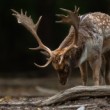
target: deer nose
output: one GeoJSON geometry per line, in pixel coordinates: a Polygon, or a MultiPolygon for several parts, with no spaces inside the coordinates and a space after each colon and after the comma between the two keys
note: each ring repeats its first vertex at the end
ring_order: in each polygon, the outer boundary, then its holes
{"type": "Polygon", "coordinates": [[[60,80],[61,85],[65,85],[66,83],[66,81],[64,81],[60,80]]]}
{"type": "Polygon", "coordinates": [[[59,81],[61,85],[65,85],[67,81],[67,76],[63,75],[60,75],[60,77],[59,81]]]}

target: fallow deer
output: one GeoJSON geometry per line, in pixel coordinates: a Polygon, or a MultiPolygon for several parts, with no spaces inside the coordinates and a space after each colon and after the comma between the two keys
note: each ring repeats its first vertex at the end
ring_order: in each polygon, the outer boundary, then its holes
{"type": "Polygon", "coordinates": [[[28,31],[30,31],[37,41],[39,45],[37,48],[31,48],[31,50],[42,50],[46,51],[43,53],[47,55],[47,53],[49,57],[47,63],[44,65],[39,65],[35,63],[34,64],[38,67],[44,68],[45,67],[52,63],[53,66],[58,73],[59,79],[61,84],[64,85],[65,85],[66,82],[69,74],[71,62],[72,63],[74,64],[74,67],[78,67],[80,68],[83,82],[83,85],[86,85],[86,79],[87,76],[85,72],[86,70],[86,61],[88,61],[93,72],[93,76],[94,82],[95,85],[99,85],[99,76],[102,60],[101,55],[102,57],[102,54],[110,49],[109,43],[108,42],[104,44],[105,43],[102,42],[107,41],[110,39],[110,16],[106,14],[98,12],[91,13],[79,16],[78,13],[79,9],[75,8],[75,11],[71,11],[66,9],[61,9],[63,8],[60,9],[68,14],[67,16],[61,14],[57,14],[57,16],[61,18],[61,21],[57,21],[60,23],[63,23],[71,25],[69,33],[57,49],[53,50],[52,50],[43,44],[38,35],[36,31],[37,31],[39,23],[40,23],[42,17],[41,16],[36,24],[35,25],[31,17],[28,17],[26,13],[24,15],[22,11],[19,14],[17,11],[13,10],[13,14],[17,19],[18,23],[22,24],[28,31]]]}

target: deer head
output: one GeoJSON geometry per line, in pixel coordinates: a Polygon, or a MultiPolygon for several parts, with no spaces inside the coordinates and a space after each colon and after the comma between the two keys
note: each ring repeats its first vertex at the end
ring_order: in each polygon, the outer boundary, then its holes
{"type": "Polygon", "coordinates": [[[59,80],[62,85],[66,85],[64,84],[68,81],[67,80],[70,70],[70,64],[69,62],[70,56],[69,54],[71,49],[77,48],[76,43],[78,36],[78,30],[79,22],[78,11],[80,10],[75,8],[75,11],[73,12],[69,10],[65,9],[61,9],[63,8],[60,9],[68,14],[68,16],[63,15],[59,14],[56,15],[61,18],[61,21],[58,21],[56,22],[69,24],[73,26],[75,30],[75,35],[71,37],[72,39],[70,40],[69,37],[70,35],[67,36],[57,49],[53,50],[53,51],[49,48],[43,44],[36,31],[37,31],[39,24],[41,20],[42,16],[40,17],[39,18],[36,24],[35,25],[31,17],[29,16],[28,18],[26,11],[24,14],[22,10],[21,9],[21,13],[16,12],[18,11],[12,10],[13,12],[12,16],[13,14],[17,19],[18,23],[22,24],[34,37],[36,40],[39,46],[35,48],[29,48],[32,50],[44,50],[42,51],[44,52],[40,51],[48,57],[47,60],[46,64],[42,65],[37,65],[39,64],[33,63],[38,67],[43,68],[48,66],[51,62],[54,68],[58,73],[59,80]],[[66,43],[68,39],[70,43],[70,41],[71,41],[70,45],[66,46],[67,45],[66,43]]]}

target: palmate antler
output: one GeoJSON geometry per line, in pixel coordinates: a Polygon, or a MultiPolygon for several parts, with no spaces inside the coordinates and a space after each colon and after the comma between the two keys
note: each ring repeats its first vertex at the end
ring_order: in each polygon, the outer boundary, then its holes
{"type": "Polygon", "coordinates": [[[13,14],[12,15],[16,17],[18,22],[19,23],[23,25],[26,29],[30,31],[30,32],[34,37],[37,41],[39,46],[35,48],[29,48],[32,50],[43,50],[47,53],[48,53],[50,57],[48,59],[47,63],[44,65],[39,65],[35,63],[34,64],[39,67],[44,67],[48,66],[51,62],[53,58],[53,56],[52,52],[48,47],[43,44],[38,35],[36,31],[37,31],[39,24],[41,20],[42,16],[40,17],[39,18],[36,24],[34,24],[33,20],[32,20],[30,15],[28,18],[27,13],[28,12],[23,13],[22,9],[21,12],[22,13],[19,13],[16,11],[12,9],[13,14]]]}
{"type": "Polygon", "coordinates": [[[79,20],[80,20],[78,16],[79,14],[78,15],[79,11],[80,8],[77,8],[76,5],[74,11],[69,10],[67,9],[61,8],[59,9],[67,13],[69,15],[66,16],[62,14],[57,14],[55,15],[61,18],[61,20],[60,21],[56,21],[56,23],[62,23],[69,24],[74,26],[74,28],[78,28],[79,26],[79,20]]]}
{"type": "MultiPolygon", "coordinates": [[[[60,14],[55,15],[57,16],[62,19],[59,21],[55,21],[58,23],[63,23],[68,24],[73,26],[75,31],[74,30],[75,35],[73,37],[72,42],[69,46],[65,47],[62,57],[60,62],[64,61],[63,60],[64,55],[70,50],[73,48],[77,48],[77,45],[76,45],[78,38],[78,32],[80,19],[78,15],[79,10],[80,9],[75,6],[75,10],[73,11],[61,8],[59,9],[67,13],[68,15],[67,16],[60,14]]],[[[67,41],[63,42],[63,45],[65,45],[65,42],[67,41]]],[[[62,46],[59,46],[59,50],[61,47],[62,46]]]]}
{"type": "MultiPolygon", "coordinates": [[[[34,24],[33,20],[32,20],[30,15],[28,18],[26,11],[24,14],[22,10],[21,9],[21,13],[16,12],[18,11],[13,10],[12,9],[13,13],[12,15],[16,17],[18,22],[19,23],[23,25],[34,37],[38,43],[39,46],[35,48],[29,48],[32,50],[43,50],[45,51],[41,52],[47,56],[49,56],[47,63],[44,65],[39,65],[35,63],[34,64],[38,67],[44,67],[48,66],[52,61],[55,54],[56,55],[58,51],[56,50],[62,50],[62,48],[60,48],[60,46],[56,49],[53,51],[51,51],[48,47],[43,44],[38,35],[36,31],[37,31],[38,27],[42,17],[39,17],[39,18],[36,24],[34,24]]],[[[62,63],[64,56],[67,52],[73,48],[77,48],[76,43],[76,42],[78,38],[78,34],[79,20],[78,14],[79,8],[77,9],[75,6],[75,11],[73,12],[69,10],[61,8],[61,10],[67,13],[69,15],[67,16],[59,14],[56,15],[61,18],[61,21],[56,21],[60,23],[64,23],[68,24],[73,25],[73,26],[75,30],[75,36],[73,38],[72,42],[68,47],[67,45],[64,49],[63,47],[63,50],[60,55],[61,57],[60,56],[60,60],[59,64],[62,63]]],[[[63,43],[64,45],[64,40],[63,43]]]]}

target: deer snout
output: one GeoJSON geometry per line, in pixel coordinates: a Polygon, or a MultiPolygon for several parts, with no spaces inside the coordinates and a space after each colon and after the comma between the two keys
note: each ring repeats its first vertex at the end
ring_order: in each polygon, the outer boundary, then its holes
{"type": "Polygon", "coordinates": [[[61,85],[65,85],[67,82],[70,71],[69,67],[66,67],[61,70],[58,70],[58,73],[59,81],[61,85]]]}

